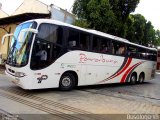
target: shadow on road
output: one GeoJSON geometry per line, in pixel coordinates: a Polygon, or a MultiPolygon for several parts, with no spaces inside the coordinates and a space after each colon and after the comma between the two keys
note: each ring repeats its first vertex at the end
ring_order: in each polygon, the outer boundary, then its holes
{"type": "Polygon", "coordinates": [[[154,84],[149,82],[145,82],[142,84],[138,84],[132,85],[128,83],[120,84],[122,83],[105,84],[101,85],[97,85],[83,86],[77,87],[78,90],[89,89],[98,89],[111,88],[121,88],[131,86],[129,87],[133,86],[131,87],[143,86],[152,84],[154,84]]]}

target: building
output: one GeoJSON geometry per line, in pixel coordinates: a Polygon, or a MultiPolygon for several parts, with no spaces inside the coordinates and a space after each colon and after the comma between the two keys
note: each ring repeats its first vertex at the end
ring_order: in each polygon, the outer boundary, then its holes
{"type": "MultiPolygon", "coordinates": [[[[3,18],[10,16],[1,9],[2,8],[2,4],[0,2],[0,19],[3,18]]],[[[6,28],[6,26],[0,25],[0,40],[5,33],[6,35],[6,31],[7,32],[5,28],[6,28]]],[[[8,52],[4,50],[6,50],[5,47],[6,45],[7,47],[7,43],[5,43],[5,46],[2,46],[0,43],[0,56],[1,58],[1,54],[8,52]]],[[[0,59],[0,63],[1,65],[1,61],[0,59]]],[[[0,41],[1,43],[1,39],[0,41]]]]}
{"type": "Polygon", "coordinates": [[[43,18],[47,18],[57,20],[71,24],[74,22],[75,18],[76,17],[72,14],[52,4],[51,5],[47,5],[43,3],[38,0],[24,0],[22,4],[16,9],[14,13],[9,16],[6,14],[1,10],[0,13],[0,54],[2,54],[2,58],[5,59],[7,58],[7,52],[8,54],[11,38],[8,38],[8,40],[6,40],[4,45],[1,44],[2,36],[6,34],[7,33],[13,33],[17,25],[18,25],[22,22],[33,19],[43,18]]]}

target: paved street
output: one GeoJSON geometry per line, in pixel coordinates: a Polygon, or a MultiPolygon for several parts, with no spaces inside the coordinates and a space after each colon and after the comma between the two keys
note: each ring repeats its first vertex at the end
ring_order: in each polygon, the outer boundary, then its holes
{"type": "Polygon", "coordinates": [[[156,78],[154,80],[148,81],[143,84],[132,85],[122,84],[124,85],[118,84],[112,84],[96,86],[84,87],[80,88],[80,90],[88,91],[88,92],[109,96],[125,99],[130,100],[145,102],[148,102],[158,106],[160,106],[160,73],[157,73],[156,78]]]}
{"type": "Polygon", "coordinates": [[[4,111],[9,114],[9,113],[14,114],[20,114],[20,117],[24,119],[30,119],[30,118],[34,119],[36,118],[30,115],[26,116],[24,115],[29,114],[41,116],[40,118],[49,120],[54,117],[51,116],[55,114],[54,118],[69,119],[73,119],[73,118],[77,119],[81,118],[82,119],[104,119],[104,116],[91,116],[88,117],[87,115],[94,114],[98,115],[99,114],[160,114],[160,87],[159,89],[160,81],[160,74],[156,74],[156,79],[152,81],[148,81],[143,84],[135,85],[126,85],[116,84],[104,85],[84,87],[79,87],[75,90],[68,92],[63,92],[56,89],[39,90],[27,91],[20,88],[14,85],[7,80],[10,79],[3,74],[0,74],[0,111],[4,111]],[[48,116],[43,116],[43,115],[51,114],[48,116]],[[62,113],[63,114],[67,115],[62,117],[62,113]]]}

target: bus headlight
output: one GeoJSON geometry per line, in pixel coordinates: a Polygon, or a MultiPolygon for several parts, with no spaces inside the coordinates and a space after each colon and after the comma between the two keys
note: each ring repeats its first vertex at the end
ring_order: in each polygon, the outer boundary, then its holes
{"type": "Polygon", "coordinates": [[[22,77],[26,76],[26,74],[21,72],[16,72],[15,75],[15,77],[22,77]]]}

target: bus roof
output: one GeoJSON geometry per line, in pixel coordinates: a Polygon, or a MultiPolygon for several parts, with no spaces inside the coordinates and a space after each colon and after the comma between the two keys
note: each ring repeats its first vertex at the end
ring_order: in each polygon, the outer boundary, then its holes
{"type": "MultiPolygon", "coordinates": [[[[36,21],[38,24],[43,23],[50,23],[63,26],[72,28],[83,31],[89,33],[97,35],[108,38],[114,40],[126,43],[139,47],[145,48],[150,50],[154,50],[157,51],[157,50],[156,48],[152,48],[144,46],[134,43],[131,42],[126,39],[112,35],[106,33],[91,29],[87,29],[76,26],[69,24],[59,21],[50,19],[35,19],[33,20],[29,20],[32,21],[36,21]]],[[[27,20],[26,22],[28,22],[27,20]]]]}

